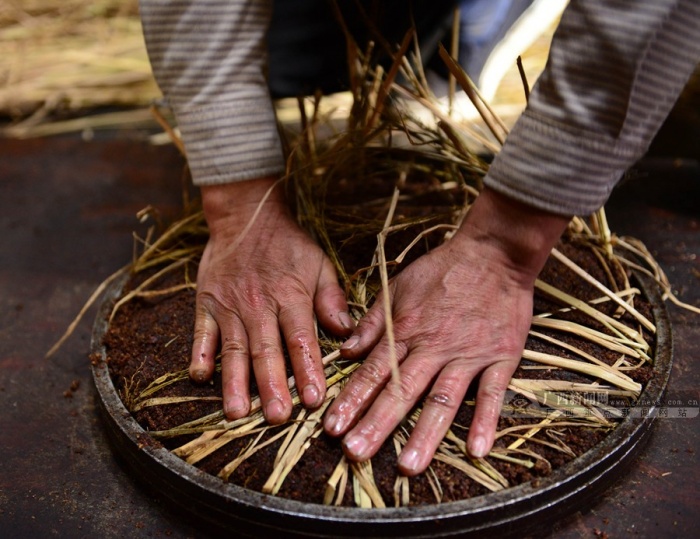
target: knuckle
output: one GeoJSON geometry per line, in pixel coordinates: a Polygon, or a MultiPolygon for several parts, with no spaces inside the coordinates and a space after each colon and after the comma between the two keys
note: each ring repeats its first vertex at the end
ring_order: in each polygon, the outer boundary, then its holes
{"type": "Polygon", "coordinates": [[[298,331],[293,331],[286,336],[287,343],[287,347],[290,351],[290,353],[295,349],[299,349],[306,350],[310,346],[311,340],[309,333],[306,331],[300,330],[296,330],[298,331]]]}
{"type": "MultiPolygon", "coordinates": [[[[246,288],[241,296],[240,301],[252,312],[260,312],[269,308],[270,298],[270,294],[259,288],[246,287],[246,288]]],[[[234,300],[232,298],[232,305],[234,300]]]]}
{"type": "Polygon", "coordinates": [[[507,359],[517,356],[519,358],[522,352],[524,344],[519,337],[513,331],[504,331],[499,338],[495,341],[494,346],[495,357],[507,359]]]}
{"type": "Polygon", "coordinates": [[[315,340],[315,336],[311,334],[308,329],[299,327],[300,328],[294,328],[288,331],[285,336],[286,341],[289,348],[300,347],[304,348],[309,346],[311,342],[315,340]]]}
{"type": "Polygon", "coordinates": [[[398,382],[390,382],[387,387],[387,390],[392,398],[396,401],[410,403],[414,402],[423,389],[419,381],[416,376],[410,373],[401,373],[398,382]]]}
{"type": "Polygon", "coordinates": [[[319,284],[319,288],[318,293],[324,295],[331,302],[336,303],[341,306],[347,309],[347,303],[345,295],[343,291],[337,283],[337,281],[333,281],[335,282],[319,284]]]}
{"type": "Polygon", "coordinates": [[[254,362],[267,361],[281,355],[282,351],[279,343],[277,340],[270,338],[259,338],[251,348],[251,357],[254,362]]]}
{"type": "Polygon", "coordinates": [[[231,356],[236,357],[242,355],[247,355],[248,351],[247,347],[245,343],[242,339],[234,338],[228,338],[222,339],[221,353],[223,357],[231,356]]]}
{"type": "Polygon", "coordinates": [[[211,330],[203,325],[196,324],[193,332],[193,337],[195,342],[200,342],[208,339],[211,334],[211,330]]]}
{"type": "Polygon", "coordinates": [[[507,341],[502,341],[497,344],[494,351],[493,357],[501,360],[510,360],[514,358],[520,358],[522,353],[523,347],[518,343],[507,341]]]}
{"type": "Polygon", "coordinates": [[[500,405],[506,388],[501,386],[500,384],[485,384],[487,385],[480,386],[477,395],[477,403],[494,405],[500,405]]]}
{"type": "Polygon", "coordinates": [[[390,372],[387,366],[381,365],[376,362],[368,361],[363,364],[361,368],[357,370],[351,378],[351,382],[356,385],[357,384],[370,386],[374,387],[384,383],[390,372]]]}
{"type": "Polygon", "coordinates": [[[237,311],[236,307],[238,303],[235,295],[231,291],[220,288],[208,288],[208,289],[197,292],[196,301],[196,318],[197,322],[203,322],[211,319],[219,321],[224,321],[237,316],[237,311]]]}
{"type": "Polygon", "coordinates": [[[451,391],[443,389],[439,389],[430,392],[426,398],[426,405],[451,411],[457,409],[461,403],[461,399],[451,391]]]}
{"type": "Polygon", "coordinates": [[[198,287],[197,300],[198,305],[212,313],[232,311],[238,306],[248,308],[251,313],[266,309],[270,301],[270,294],[258,283],[252,282],[242,277],[234,282],[229,281],[225,283],[210,281],[204,285],[198,287]]]}
{"type": "Polygon", "coordinates": [[[301,305],[311,305],[311,296],[309,293],[308,286],[301,277],[296,275],[291,278],[284,279],[282,285],[271,287],[270,291],[274,292],[280,299],[283,305],[288,305],[290,310],[294,310],[301,305]]]}
{"type": "Polygon", "coordinates": [[[206,317],[215,315],[219,311],[221,304],[217,298],[217,296],[212,290],[198,290],[196,296],[196,302],[197,304],[196,313],[198,317],[206,317]]]}

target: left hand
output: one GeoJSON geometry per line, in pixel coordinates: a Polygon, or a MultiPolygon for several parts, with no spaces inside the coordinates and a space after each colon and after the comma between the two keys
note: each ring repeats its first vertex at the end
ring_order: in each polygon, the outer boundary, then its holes
{"type": "Polygon", "coordinates": [[[364,461],[373,455],[429,388],[419,419],[399,458],[399,468],[405,475],[415,475],[425,470],[452,422],[471,382],[480,376],[475,414],[469,430],[467,448],[474,457],[486,456],[492,446],[503,398],[512,374],[518,366],[531,320],[534,282],[551,249],[568,223],[568,219],[530,208],[487,189],[476,202],[460,230],[450,241],[417,260],[390,282],[389,288],[400,382],[392,381],[383,300],[380,296],[340,351],[349,359],[369,355],[327,412],[324,427],[333,436],[344,435],[344,450],[351,460],[364,461]]]}

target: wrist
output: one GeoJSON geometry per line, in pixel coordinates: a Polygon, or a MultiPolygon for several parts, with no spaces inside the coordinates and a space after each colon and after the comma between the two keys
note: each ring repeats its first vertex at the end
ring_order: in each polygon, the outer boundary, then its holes
{"type": "Polygon", "coordinates": [[[245,227],[259,208],[261,203],[264,203],[266,213],[273,210],[287,211],[283,190],[278,178],[270,177],[225,184],[201,186],[203,211],[211,232],[216,233],[220,227],[224,227],[228,229],[245,227]]]}
{"type": "Polygon", "coordinates": [[[534,281],[544,265],[552,249],[568,225],[570,218],[558,215],[532,207],[490,189],[486,188],[475,201],[460,229],[453,239],[475,241],[490,248],[501,261],[526,277],[534,281]]]}

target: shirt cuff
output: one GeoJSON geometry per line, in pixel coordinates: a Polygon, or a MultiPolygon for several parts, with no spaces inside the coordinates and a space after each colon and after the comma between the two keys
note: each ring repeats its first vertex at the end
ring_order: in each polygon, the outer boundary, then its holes
{"type": "Polygon", "coordinates": [[[175,114],[187,152],[187,158],[195,185],[211,185],[228,183],[282,174],[285,168],[281,144],[276,126],[276,120],[270,99],[245,98],[237,100],[234,104],[214,104],[185,111],[178,111],[176,106],[175,114]]]}
{"type": "Polygon", "coordinates": [[[505,195],[539,209],[566,216],[591,214],[604,204],[613,188],[627,169],[644,153],[645,148],[626,145],[608,135],[579,129],[572,129],[527,111],[518,120],[507,138],[503,148],[494,160],[484,181],[485,185],[505,195]]]}

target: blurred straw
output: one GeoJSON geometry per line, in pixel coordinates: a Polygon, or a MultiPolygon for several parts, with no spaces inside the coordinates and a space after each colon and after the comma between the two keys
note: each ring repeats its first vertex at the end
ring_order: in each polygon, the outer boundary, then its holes
{"type": "MultiPolygon", "coordinates": [[[[0,114],[15,124],[2,133],[7,136],[31,136],[34,128],[66,113],[75,114],[102,107],[144,107],[161,95],[152,75],[142,35],[136,0],[4,0],[0,5],[0,86],[0,114]]],[[[47,132],[40,129],[37,134],[54,134],[58,128],[47,132]]],[[[75,130],[79,126],[68,124],[66,130],[75,130]]],[[[125,118],[115,118],[115,125],[119,125],[125,118]]]]}
{"type": "MultiPolygon", "coordinates": [[[[4,0],[0,5],[0,87],[0,122],[7,124],[0,128],[0,137],[29,137],[110,128],[157,127],[157,123],[145,109],[161,95],[152,75],[143,39],[137,0],[4,0]],[[119,108],[118,113],[104,108],[119,108]]],[[[498,114],[511,125],[526,103],[517,66],[513,63],[494,99],[498,114]]],[[[529,80],[533,82],[544,64],[552,32],[544,32],[523,56],[529,80]]],[[[276,103],[280,120],[287,125],[299,121],[299,110],[294,99],[276,103]]],[[[335,111],[338,117],[347,117],[348,109],[341,106],[335,111]]],[[[478,124],[479,118],[468,118],[478,124]]]]}

